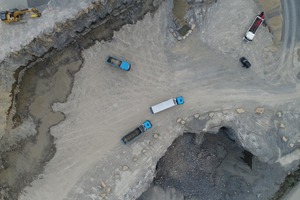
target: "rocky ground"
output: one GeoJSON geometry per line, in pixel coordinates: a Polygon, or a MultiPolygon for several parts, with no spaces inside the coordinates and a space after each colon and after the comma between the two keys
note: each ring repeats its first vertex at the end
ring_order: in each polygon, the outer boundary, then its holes
{"type": "MultiPolygon", "coordinates": [[[[154,182],[155,187],[159,186],[166,190],[174,189],[187,199],[218,199],[222,200],[245,199],[270,199],[278,188],[279,184],[285,176],[285,172],[279,164],[268,164],[260,161],[255,157],[247,156],[246,152],[227,136],[227,130],[223,128],[216,134],[205,133],[199,134],[186,133],[175,140],[168,150],[164,157],[159,160],[156,170],[156,175],[154,182]],[[273,184],[273,188],[268,186],[273,184]],[[244,161],[249,160],[248,164],[244,161]]],[[[146,191],[139,199],[149,199],[149,195],[146,191]]],[[[162,195],[156,199],[164,199],[162,195]]]]}
{"type": "MultiPolygon", "coordinates": [[[[71,20],[56,27],[57,35],[42,38],[39,54],[15,59],[22,55],[28,55],[28,49],[5,60],[1,65],[2,75],[7,76],[5,69],[22,63],[23,67],[18,70],[17,85],[12,85],[14,100],[8,116],[8,130],[2,140],[2,169],[0,173],[2,189],[2,198],[27,200],[54,199],[136,199],[149,187],[154,177],[156,186],[152,190],[167,197],[192,198],[210,194],[198,187],[194,179],[189,180],[189,175],[205,177],[203,187],[217,192],[211,198],[269,198],[278,188],[286,173],[297,166],[299,158],[299,89],[298,85],[299,57],[297,53],[286,56],[291,58],[288,63],[282,63],[280,52],[273,44],[272,37],[267,28],[262,27],[252,43],[245,44],[241,39],[251,20],[259,11],[257,5],[250,1],[226,0],[205,4],[201,1],[189,1],[192,5],[186,15],[188,22],[195,25],[192,33],[178,41],[173,32],[176,27],[172,13],[173,1],[167,1],[160,5],[158,1],[144,1],[129,1],[125,3],[114,1],[95,3],[78,17],[78,24],[71,20]],[[184,95],[185,104],[156,115],[149,113],[149,106],[178,95],[184,95]],[[121,145],[120,138],[147,119],[151,120],[154,127],[129,145],[121,145]],[[107,55],[114,55],[126,59],[133,64],[129,73],[107,66],[104,61],[107,55]],[[241,160],[243,149],[254,154],[252,170],[241,160]],[[238,60],[240,56],[246,56],[253,65],[250,69],[242,68],[238,60]],[[177,166],[167,166],[171,157],[181,161],[177,166]],[[225,127],[231,140],[217,132],[225,127]],[[68,39],[67,34],[74,35],[74,42],[68,39]],[[176,139],[185,132],[193,133],[176,139]],[[271,166],[274,173],[265,170],[271,166]],[[30,183],[20,194],[17,192],[30,183]],[[239,182],[241,187],[236,188],[235,182],[239,182]],[[237,177],[236,169],[243,175],[237,177]],[[156,10],[160,6],[157,12],[145,14],[156,10]],[[257,188],[253,181],[259,182],[257,188]],[[25,135],[32,136],[23,140],[25,135]],[[221,150],[216,152],[215,145],[221,150]],[[266,187],[261,190],[260,184],[266,187]],[[187,165],[190,161],[195,165],[187,165]],[[249,188],[249,193],[243,193],[249,188]]],[[[291,52],[299,52],[297,45],[291,52]]]]}

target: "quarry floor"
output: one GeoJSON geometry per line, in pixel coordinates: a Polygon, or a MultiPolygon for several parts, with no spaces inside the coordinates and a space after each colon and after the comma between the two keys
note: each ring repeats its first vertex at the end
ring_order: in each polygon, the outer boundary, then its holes
{"type": "MultiPolygon", "coordinates": [[[[124,25],[113,37],[111,41],[98,41],[87,49],[80,51],[73,48],[66,48],[60,56],[51,58],[49,65],[60,66],[57,71],[45,70],[43,64],[30,72],[39,76],[35,79],[27,75],[28,83],[35,85],[27,91],[42,94],[31,101],[28,107],[20,103],[24,113],[28,110],[43,119],[38,129],[47,129],[42,123],[58,124],[51,127],[50,132],[53,137],[39,135],[37,149],[53,140],[56,150],[54,157],[47,163],[42,174],[23,190],[19,197],[20,200],[87,199],[135,199],[148,188],[155,174],[156,163],[164,155],[168,148],[177,137],[187,130],[197,133],[204,131],[216,132],[216,128],[230,124],[247,123],[245,130],[239,127],[237,131],[240,137],[248,137],[249,133],[257,136],[252,143],[244,143],[250,149],[256,149],[261,137],[263,142],[271,137],[274,142],[266,143],[266,147],[271,147],[265,153],[257,152],[260,159],[278,163],[289,170],[288,165],[299,159],[300,135],[299,128],[299,103],[300,91],[298,74],[300,70],[300,45],[295,42],[292,47],[282,50],[273,45],[272,37],[267,28],[262,27],[252,43],[244,43],[242,39],[245,29],[259,10],[253,1],[225,0],[218,2],[207,9],[203,20],[203,8],[194,7],[192,14],[196,27],[188,38],[178,42],[169,30],[173,20],[171,14],[172,4],[168,1],[162,4],[155,14],[147,14],[144,19],[133,25],[124,25]],[[181,95],[185,98],[185,104],[156,115],[150,113],[149,107],[164,100],[181,95]],[[147,119],[152,122],[153,128],[129,145],[122,144],[120,138],[147,119]],[[132,65],[132,69],[128,72],[105,65],[106,55],[113,55],[128,60],[132,65]],[[241,56],[246,56],[253,65],[250,69],[243,68],[239,62],[241,56]],[[195,116],[202,120],[202,125],[196,131],[195,116]],[[259,115],[254,112],[257,107],[265,108],[265,112],[259,115]],[[274,129],[276,133],[268,135],[263,130],[274,129]],[[236,113],[236,108],[243,108],[243,113],[236,113]],[[284,115],[279,117],[274,116],[279,112],[284,115]],[[51,103],[62,101],[67,97],[64,103],[51,103]],[[55,75],[48,79],[50,73],[55,75]]],[[[34,160],[39,151],[30,148],[28,158],[34,160]]],[[[25,164],[27,160],[19,160],[17,164],[25,164]]]]}

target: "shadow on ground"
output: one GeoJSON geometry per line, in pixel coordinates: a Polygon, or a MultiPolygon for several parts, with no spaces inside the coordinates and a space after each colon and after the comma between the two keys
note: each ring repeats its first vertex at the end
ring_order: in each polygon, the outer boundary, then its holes
{"type": "Polygon", "coordinates": [[[159,161],[157,165],[157,171],[151,188],[142,195],[138,200],[163,199],[207,199],[216,200],[220,199],[237,200],[267,199],[272,197],[285,177],[285,172],[279,165],[263,163],[250,153],[239,147],[234,141],[230,140],[227,136],[226,130],[223,128],[216,134],[210,134],[206,133],[202,134],[186,133],[175,140],[166,153],[159,161]]]}

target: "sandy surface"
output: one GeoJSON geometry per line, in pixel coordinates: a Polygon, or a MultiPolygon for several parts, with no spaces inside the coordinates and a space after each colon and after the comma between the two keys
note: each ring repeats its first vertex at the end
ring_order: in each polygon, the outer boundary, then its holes
{"type": "MultiPolygon", "coordinates": [[[[154,16],[148,14],[144,20],[134,25],[127,25],[117,32],[111,42],[99,42],[83,52],[84,62],[82,69],[76,74],[73,89],[66,103],[53,105],[54,110],[64,112],[67,120],[50,129],[56,140],[57,153],[47,166],[41,178],[33,182],[31,187],[25,188],[20,200],[87,199],[100,199],[105,196],[109,199],[135,199],[149,185],[153,177],[156,162],[164,153],[173,140],[187,128],[176,122],[178,118],[187,119],[197,112],[207,116],[207,112],[218,110],[229,110],[233,113],[235,108],[243,106],[249,112],[253,113],[257,106],[267,106],[271,117],[282,104],[287,116],[293,111],[300,112],[292,106],[297,105],[300,93],[293,70],[299,70],[298,64],[286,68],[292,71],[280,74],[286,67],[274,65],[271,36],[266,29],[261,28],[253,43],[246,45],[241,39],[246,28],[242,29],[252,18],[238,16],[254,16],[258,9],[251,1],[223,0],[210,10],[208,19],[202,28],[195,30],[191,36],[178,44],[168,31],[167,25],[171,8],[168,3],[164,4],[154,16]],[[152,121],[154,128],[129,145],[122,145],[119,139],[147,119],[152,121]],[[163,100],[183,94],[186,104],[155,115],[150,114],[149,107],[163,100]],[[133,64],[129,73],[106,65],[104,61],[107,55],[114,55],[125,58],[133,64]],[[254,66],[249,69],[241,68],[238,58],[243,55],[247,56],[254,66]],[[223,18],[224,14],[231,16],[237,23],[233,23],[223,18]],[[160,134],[158,139],[153,138],[154,133],[160,134]],[[136,157],[137,161],[131,161],[136,157]],[[215,31],[217,29],[225,31],[215,31]]],[[[247,126],[258,126],[262,131],[266,124],[278,128],[276,124],[258,116],[247,126]]],[[[231,121],[233,114],[220,114],[220,120],[216,122],[217,127],[222,120],[231,121]]],[[[199,130],[213,130],[213,119],[211,123],[199,130]]],[[[297,146],[289,150],[286,144],[281,144],[284,151],[293,151],[297,146]]],[[[288,141],[294,143],[300,136],[296,134],[288,141]]],[[[239,131],[239,136],[247,142],[248,137],[239,131]]],[[[262,144],[258,139],[253,141],[253,146],[262,144]]],[[[290,124],[292,130],[298,128],[295,124],[290,124]]],[[[287,165],[295,158],[288,158],[287,165]]],[[[281,134],[290,134],[283,130],[281,134]]],[[[275,156],[282,156],[277,151],[275,156]]]]}
{"type": "MultiPolygon", "coordinates": [[[[98,42],[92,47],[83,52],[84,66],[76,75],[73,90],[66,103],[53,105],[54,110],[64,112],[67,120],[51,129],[51,133],[55,136],[56,140],[57,153],[46,167],[43,178],[33,182],[31,187],[27,187],[20,199],[100,199],[101,191],[98,186],[104,181],[114,187],[109,199],[133,199],[138,192],[127,188],[139,185],[147,185],[147,180],[151,180],[156,162],[173,140],[183,131],[184,127],[176,125],[176,118],[186,118],[197,112],[205,113],[211,110],[233,109],[239,106],[246,106],[251,112],[257,105],[275,107],[286,102],[293,102],[299,98],[299,88],[292,83],[288,84],[290,90],[279,90],[265,81],[268,77],[264,75],[264,71],[270,71],[260,58],[264,54],[265,48],[273,44],[267,29],[261,29],[254,42],[248,45],[243,44],[241,40],[244,30],[239,29],[249,18],[238,20],[225,35],[215,31],[216,27],[223,30],[229,25],[221,17],[225,12],[233,17],[239,16],[234,9],[228,13],[225,0],[214,6],[215,15],[211,14],[204,29],[196,30],[185,42],[177,43],[167,31],[167,11],[171,8],[166,4],[152,17],[148,14],[144,20],[134,25],[128,25],[117,32],[111,42],[103,43],[98,42]],[[136,140],[132,145],[121,145],[120,138],[125,134],[133,129],[146,119],[151,120],[154,126],[152,130],[136,140]],[[186,104],[154,116],[149,111],[149,106],[178,95],[183,95],[186,100],[186,104]],[[104,62],[107,55],[115,55],[125,58],[133,64],[130,72],[126,72],[107,66],[104,62]],[[240,55],[246,55],[253,64],[252,68],[247,70],[241,67],[237,59],[240,55]],[[148,145],[156,131],[160,134],[160,140],[154,140],[154,145],[148,145]],[[134,164],[131,160],[136,157],[140,160],[134,164]],[[167,40],[170,45],[165,45],[167,40]],[[145,182],[141,181],[143,176],[145,182]]],[[[251,2],[234,1],[235,6],[239,6],[241,14],[251,16],[258,10],[251,2]]]]}
{"type": "Polygon", "coordinates": [[[295,188],[290,191],[283,199],[284,200],[298,200],[300,196],[300,184],[298,184],[295,188]]]}

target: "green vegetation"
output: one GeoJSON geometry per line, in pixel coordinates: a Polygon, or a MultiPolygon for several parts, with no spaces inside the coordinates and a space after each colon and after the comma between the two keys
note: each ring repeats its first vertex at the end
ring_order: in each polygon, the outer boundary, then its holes
{"type": "Polygon", "coordinates": [[[290,175],[287,175],[284,181],[281,185],[279,190],[277,192],[272,199],[273,200],[279,200],[289,191],[300,182],[300,164],[297,169],[289,174],[290,175]]]}

